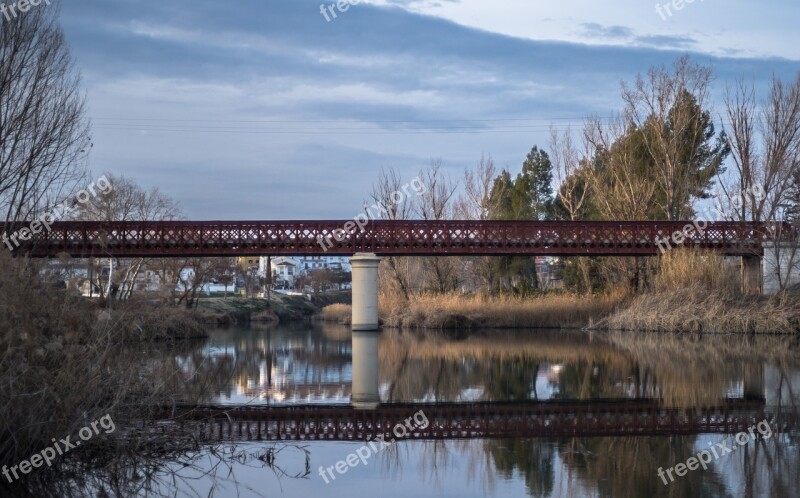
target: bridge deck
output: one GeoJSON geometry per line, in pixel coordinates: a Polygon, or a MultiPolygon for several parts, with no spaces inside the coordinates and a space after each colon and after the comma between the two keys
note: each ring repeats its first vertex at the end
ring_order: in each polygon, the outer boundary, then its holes
{"type": "MultiPolygon", "coordinates": [[[[36,234],[17,249],[34,257],[54,257],[63,252],[75,257],[115,256],[120,257],[247,256],[274,255],[349,255],[359,252],[372,252],[383,255],[551,255],[631,256],[659,254],[673,234],[688,229],[684,246],[717,251],[729,255],[763,255],[763,242],[774,239],[774,226],[757,223],[723,222],[708,223],[701,232],[694,229],[691,222],[663,222],[635,221],[631,222],[445,221],[371,221],[359,227],[352,221],[329,221],[198,221],[138,222],[56,222],[49,230],[36,234]]],[[[787,228],[779,233],[790,233],[787,228]]]]}

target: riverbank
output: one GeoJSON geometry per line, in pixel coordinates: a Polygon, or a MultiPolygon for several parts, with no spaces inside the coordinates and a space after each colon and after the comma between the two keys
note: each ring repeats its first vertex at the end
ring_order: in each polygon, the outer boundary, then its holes
{"type": "Polygon", "coordinates": [[[697,287],[656,292],[637,296],[626,306],[597,323],[591,328],[601,330],[720,334],[797,334],[800,330],[800,298],[791,294],[780,294],[773,296],[744,296],[697,287]]]}
{"type": "MultiPolygon", "coordinates": [[[[503,297],[489,298],[455,296],[413,296],[406,305],[388,304],[382,299],[378,310],[382,327],[392,329],[420,329],[443,330],[488,328],[505,329],[528,328],[571,329],[584,328],[597,331],[620,331],[710,334],[794,334],[800,333],[800,297],[793,294],[782,294],[774,296],[742,296],[696,287],[647,293],[631,297],[615,296],[581,296],[555,295],[524,299],[503,297]]],[[[333,305],[322,309],[321,320],[347,325],[351,323],[351,307],[347,305],[333,305]]]]}
{"type": "Polygon", "coordinates": [[[351,298],[350,291],[322,294],[312,297],[311,302],[303,296],[277,294],[273,293],[269,300],[262,298],[246,298],[235,296],[231,296],[227,298],[202,298],[198,300],[195,311],[205,324],[215,326],[226,326],[253,323],[272,323],[300,321],[306,321],[319,314],[324,307],[334,303],[350,302],[351,298]]]}
{"type": "MultiPolygon", "coordinates": [[[[114,302],[111,309],[104,308],[103,303],[86,299],[58,288],[57,282],[40,278],[38,262],[15,260],[0,254],[0,401],[0,466],[11,467],[52,445],[55,437],[74,436],[90,422],[103,419],[121,428],[136,427],[137,420],[145,419],[157,408],[168,404],[185,390],[186,381],[168,339],[185,339],[205,335],[204,325],[190,310],[135,302],[114,302]],[[159,357],[158,349],[166,350],[159,357]]],[[[82,445],[82,451],[61,455],[53,465],[34,474],[21,476],[19,483],[3,483],[30,490],[30,479],[48,480],[53,472],[85,468],[87,455],[95,451],[103,453],[106,465],[113,451],[142,446],[138,441],[122,439],[121,434],[131,434],[126,429],[92,438],[82,445]]],[[[0,495],[8,494],[0,485],[0,495]]],[[[33,492],[30,496],[45,496],[33,492]]]]}
{"type": "MultiPolygon", "coordinates": [[[[387,328],[406,329],[428,329],[437,330],[487,328],[508,329],[531,328],[564,329],[579,329],[604,318],[616,310],[625,300],[624,294],[616,293],[602,296],[584,296],[556,294],[527,299],[507,296],[417,295],[411,297],[408,302],[382,295],[380,300],[379,315],[382,325],[387,328]]],[[[321,319],[347,325],[351,319],[351,307],[347,305],[332,305],[322,309],[321,319]]]]}
{"type": "Polygon", "coordinates": [[[773,296],[743,295],[741,289],[741,275],[737,266],[728,264],[721,256],[689,250],[671,252],[659,259],[660,267],[654,280],[652,289],[636,296],[626,305],[595,325],[593,329],[626,331],[716,334],[797,334],[800,330],[800,296],[795,292],[785,292],[773,296]]]}

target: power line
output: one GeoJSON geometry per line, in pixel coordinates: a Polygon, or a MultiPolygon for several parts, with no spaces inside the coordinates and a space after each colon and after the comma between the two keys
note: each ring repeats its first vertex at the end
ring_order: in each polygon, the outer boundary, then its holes
{"type": "MultiPolygon", "coordinates": [[[[505,134],[520,133],[537,133],[553,130],[561,132],[573,127],[580,129],[585,123],[587,118],[562,117],[544,118],[504,118],[401,120],[370,120],[366,121],[348,120],[225,120],[209,119],[205,120],[150,118],[112,118],[102,117],[93,119],[100,122],[94,126],[98,130],[180,133],[192,133],[302,135],[406,135],[433,134],[463,134],[467,135],[495,133],[505,134]],[[395,127],[388,127],[382,125],[402,125],[395,127]]],[[[715,125],[731,125],[730,120],[721,119],[714,122],[715,125]]],[[[614,119],[613,117],[591,117],[602,122],[614,119]]]]}
{"type": "MultiPolygon", "coordinates": [[[[367,123],[406,123],[410,124],[419,123],[444,122],[492,122],[515,121],[536,121],[545,122],[566,120],[579,121],[584,121],[586,117],[565,117],[543,118],[470,118],[392,120],[317,119],[299,120],[290,119],[260,120],[231,120],[209,119],[177,119],[155,118],[124,118],[102,117],[94,117],[93,120],[124,121],[180,122],[204,122],[237,123],[276,123],[280,124],[289,123],[299,123],[303,124],[312,123],[338,123],[351,121],[355,121],[367,123]]],[[[599,119],[611,119],[611,117],[602,117],[599,119]]]]}

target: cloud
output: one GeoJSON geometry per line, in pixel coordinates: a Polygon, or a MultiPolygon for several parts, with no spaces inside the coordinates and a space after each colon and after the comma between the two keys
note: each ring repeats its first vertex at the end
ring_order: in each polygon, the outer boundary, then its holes
{"type": "Polygon", "coordinates": [[[615,25],[607,26],[596,23],[583,23],[583,28],[582,35],[591,39],[610,41],[610,40],[621,41],[625,41],[634,46],[641,46],[659,49],[678,50],[687,50],[697,47],[698,43],[696,39],[686,36],[654,35],[638,35],[633,29],[623,26],[615,25]]]}
{"type": "MultiPolygon", "coordinates": [[[[549,125],[580,127],[584,115],[606,116],[620,106],[619,85],[654,64],[668,64],[694,45],[689,37],[644,36],[623,25],[580,24],[585,35],[598,39],[625,40],[626,47],[522,39],[463,26],[438,18],[395,8],[359,4],[330,24],[320,15],[317,0],[244,0],[234,5],[212,0],[177,0],[149,3],[147,10],[128,0],[85,0],[63,4],[66,33],[87,88],[94,129],[93,169],[129,174],[145,185],[155,185],[180,200],[192,218],[252,218],[353,217],[381,167],[398,167],[410,179],[434,157],[441,157],[454,176],[485,154],[492,154],[497,164],[517,168],[532,145],[546,145],[549,125]]],[[[713,66],[721,83],[747,73],[763,81],[772,74],[795,75],[797,65],[789,61],[727,58],[693,54],[694,60],[713,66]]]]}
{"type": "Polygon", "coordinates": [[[639,44],[655,48],[664,49],[690,49],[696,46],[698,42],[693,38],[686,36],[649,35],[651,36],[638,36],[634,39],[639,44]]]}
{"type": "Polygon", "coordinates": [[[635,37],[632,29],[622,26],[606,26],[596,23],[583,23],[583,34],[588,37],[592,38],[615,39],[630,39],[635,37]]]}

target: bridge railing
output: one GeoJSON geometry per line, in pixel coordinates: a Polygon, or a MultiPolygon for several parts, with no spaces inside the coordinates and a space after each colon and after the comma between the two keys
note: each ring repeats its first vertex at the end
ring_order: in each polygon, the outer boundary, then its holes
{"type": "Polygon", "coordinates": [[[352,254],[358,252],[374,252],[384,255],[651,255],[660,253],[658,242],[719,251],[734,255],[761,254],[764,241],[795,237],[790,225],[784,224],[717,222],[696,225],[689,221],[575,221],[468,221],[374,220],[347,233],[343,228],[350,222],[339,220],[317,221],[298,220],[294,221],[199,221],[57,222],[48,230],[34,235],[16,250],[37,257],[53,257],[63,252],[77,257],[132,256],[174,257],[178,256],[293,255],[313,254],[320,255],[352,254]],[[681,244],[676,243],[675,235],[683,232],[685,236],[681,244]]]}

